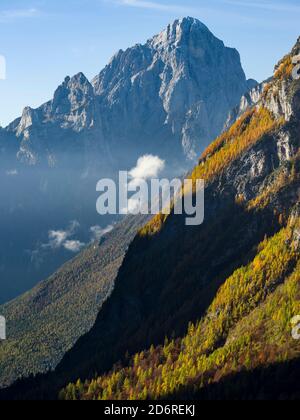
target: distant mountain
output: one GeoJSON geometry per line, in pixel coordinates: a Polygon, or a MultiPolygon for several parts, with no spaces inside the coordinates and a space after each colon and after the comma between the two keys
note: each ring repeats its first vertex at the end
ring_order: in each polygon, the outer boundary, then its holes
{"type": "Polygon", "coordinates": [[[143,153],[153,153],[181,162],[185,158],[194,160],[222,129],[230,111],[239,103],[241,98],[253,85],[253,81],[247,82],[241,64],[238,52],[234,49],[225,47],[223,42],[216,38],[203,23],[192,17],[176,21],[161,33],[150,40],[144,45],[139,44],[124,51],[119,51],[110,62],[91,83],[81,72],[72,78],[68,77],[56,91],[52,100],[37,109],[25,108],[22,116],[7,127],[6,132],[15,134],[19,144],[17,155],[18,161],[30,165],[45,164],[52,167],[65,165],[69,153],[83,165],[110,163],[119,167],[124,158],[132,163],[143,153]]]}
{"type": "Polygon", "coordinates": [[[300,157],[300,83],[292,78],[292,56],[300,53],[300,38],[293,50],[277,65],[274,77],[265,87],[257,104],[241,116],[235,124],[207,148],[191,174],[192,179],[206,179],[205,223],[197,227],[185,226],[185,215],[156,216],[142,228],[130,246],[116,280],[114,291],[104,304],[91,331],[77,342],[53,373],[20,383],[1,395],[28,398],[56,398],[60,388],[65,387],[59,396],[66,399],[191,398],[197,397],[248,398],[294,398],[299,396],[299,344],[292,336],[291,319],[299,314],[300,214],[299,203],[300,157]]]}

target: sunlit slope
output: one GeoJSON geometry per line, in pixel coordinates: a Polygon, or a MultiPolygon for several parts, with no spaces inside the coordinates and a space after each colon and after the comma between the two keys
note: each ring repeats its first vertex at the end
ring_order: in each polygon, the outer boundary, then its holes
{"type": "Polygon", "coordinates": [[[194,396],[206,386],[217,382],[236,373],[267,367],[277,363],[281,364],[300,357],[300,343],[292,337],[292,318],[300,313],[300,220],[298,215],[291,219],[286,227],[269,239],[265,239],[258,247],[257,254],[251,263],[238,269],[228,278],[220,289],[204,317],[199,323],[190,325],[187,334],[184,338],[165,342],[164,346],[156,347],[135,355],[127,368],[116,368],[112,373],[86,383],[71,384],[61,392],[60,397],[66,399],[161,399],[176,395],[187,398],[194,396]]]}

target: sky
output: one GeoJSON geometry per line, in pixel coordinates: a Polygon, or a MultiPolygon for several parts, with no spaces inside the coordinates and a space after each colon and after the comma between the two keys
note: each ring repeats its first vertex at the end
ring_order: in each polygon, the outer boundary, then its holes
{"type": "Polygon", "coordinates": [[[248,78],[254,78],[261,81],[272,75],[275,63],[292,48],[300,34],[299,26],[300,18],[300,0],[61,0],[1,0],[0,5],[0,125],[5,126],[20,115],[25,106],[37,107],[52,97],[55,90],[67,75],[71,76],[81,71],[90,79],[99,73],[115,52],[145,41],[162,30],[175,19],[187,16],[196,17],[208,26],[210,30],[228,46],[237,48],[240,53],[243,67],[248,78]],[[4,58],[6,63],[6,80],[1,80],[4,58]]]}

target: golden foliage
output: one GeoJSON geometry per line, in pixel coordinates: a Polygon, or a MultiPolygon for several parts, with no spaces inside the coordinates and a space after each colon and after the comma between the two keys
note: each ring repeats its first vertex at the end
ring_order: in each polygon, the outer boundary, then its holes
{"type": "Polygon", "coordinates": [[[138,233],[141,237],[154,235],[160,231],[165,222],[167,218],[166,214],[159,213],[152,218],[150,222],[147,223],[144,227],[140,229],[138,233]]]}
{"type": "Polygon", "coordinates": [[[255,111],[254,109],[248,111],[239,118],[229,129],[229,130],[221,135],[212,143],[207,148],[202,154],[199,162],[200,164],[205,161],[221,149],[224,145],[230,141],[232,141],[243,133],[251,119],[255,111]]]}
{"type": "Polygon", "coordinates": [[[293,70],[294,67],[292,61],[292,57],[289,55],[284,58],[284,59],[279,65],[279,66],[275,73],[274,78],[279,80],[283,80],[291,77],[293,70]]]}
{"type": "Polygon", "coordinates": [[[152,399],[165,398],[181,390],[183,386],[197,390],[230,374],[245,369],[250,370],[256,367],[295,357],[297,350],[295,342],[291,337],[290,319],[300,312],[300,271],[299,252],[293,245],[294,231],[299,228],[299,219],[296,219],[272,238],[267,238],[258,246],[257,255],[251,263],[237,270],[222,286],[204,318],[196,325],[191,324],[185,337],[176,341],[165,341],[165,345],[135,355],[128,367],[122,368],[118,367],[112,372],[85,384],[70,384],[60,394],[61,399],[115,399],[152,399]]]}
{"type": "MultiPolygon", "coordinates": [[[[236,159],[240,156],[248,149],[260,140],[266,135],[269,134],[283,123],[283,120],[278,121],[274,118],[270,111],[263,107],[259,107],[251,110],[247,112],[225,133],[220,136],[203,154],[198,165],[194,169],[191,176],[192,180],[202,179],[206,181],[211,181],[215,177],[219,175],[236,159]]],[[[138,233],[142,236],[153,235],[159,232],[167,219],[168,215],[158,214],[138,233]]]]}
{"type": "Polygon", "coordinates": [[[206,161],[200,161],[200,163],[194,170],[192,174],[192,179],[202,179],[209,181],[226,169],[229,165],[232,162],[244,153],[249,148],[259,141],[264,136],[270,133],[282,123],[282,121],[276,121],[270,111],[265,108],[261,107],[252,110],[248,112],[239,120],[231,128],[227,133],[225,133],[210,146],[208,151],[204,153],[203,157],[209,156],[206,161]]]}

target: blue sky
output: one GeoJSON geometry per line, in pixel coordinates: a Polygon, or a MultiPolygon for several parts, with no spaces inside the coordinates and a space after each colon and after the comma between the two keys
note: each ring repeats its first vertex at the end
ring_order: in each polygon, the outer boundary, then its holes
{"type": "Polygon", "coordinates": [[[5,56],[7,67],[7,80],[0,80],[0,125],[4,126],[21,114],[23,108],[27,105],[36,107],[52,97],[54,91],[66,76],[82,71],[90,78],[97,74],[117,50],[146,40],[163,29],[167,24],[176,18],[189,15],[198,18],[206,24],[214,34],[223,40],[226,45],[237,48],[240,52],[243,66],[248,77],[263,80],[272,74],[274,65],[284,54],[290,50],[299,35],[300,7],[299,0],[133,0],[0,0],[0,55],[5,56]]]}

